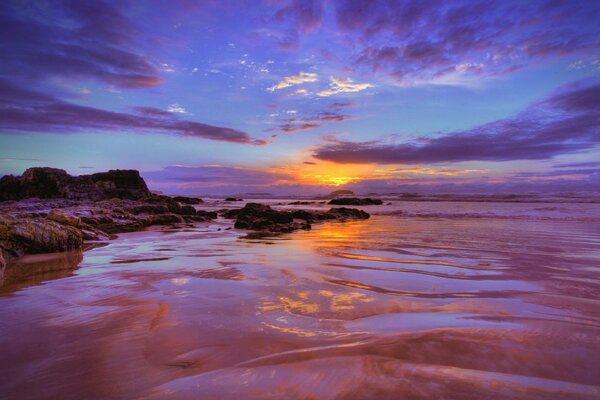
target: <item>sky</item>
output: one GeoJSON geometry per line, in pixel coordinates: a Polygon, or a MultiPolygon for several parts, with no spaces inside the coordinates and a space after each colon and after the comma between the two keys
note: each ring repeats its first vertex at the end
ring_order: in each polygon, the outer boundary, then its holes
{"type": "Polygon", "coordinates": [[[600,0],[478,1],[307,0],[295,1],[258,0],[70,1],[3,0],[0,9],[0,174],[20,174],[31,166],[59,167],[78,175],[114,169],[139,169],[151,189],[170,193],[201,194],[268,193],[280,195],[313,195],[346,188],[359,193],[435,192],[470,193],[572,192],[600,191],[600,0]]]}

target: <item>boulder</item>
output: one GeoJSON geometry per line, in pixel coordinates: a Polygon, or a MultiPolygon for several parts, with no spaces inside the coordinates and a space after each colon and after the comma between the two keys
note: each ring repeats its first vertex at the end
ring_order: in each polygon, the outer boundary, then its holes
{"type": "Polygon", "coordinates": [[[218,215],[226,219],[236,219],[240,213],[240,209],[221,209],[219,210],[218,211],[218,215]]]}
{"type": "Polygon", "coordinates": [[[228,197],[223,201],[230,202],[234,202],[243,201],[243,199],[239,198],[232,197],[228,197]]]}
{"type": "Polygon", "coordinates": [[[172,198],[173,200],[179,203],[191,205],[195,205],[203,203],[203,200],[199,198],[182,196],[176,196],[172,198]]]}
{"type": "Polygon", "coordinates": [[[324,213],[325,219],[333,219],[343,221],[357,219],[367,219],[371,216],[366,212],[362,210],[352,208],[340,207],[337,208],[331,208],[328,212],[324,213]]]}
{"type": "Polygon", "coordinates": [[[372,198],[367,198],[345,197],[341,197],[339,198],[335,198],[330,200],[328,204],[333,205],[379,205],[383,204],[383,200],[372,198]]]}
{"type": "Polygon", "coordinates": [[[167,214],[153,215],[149,216],[147,221],[148,225],[164,225],[180,223],[184,222],[184,220],[181,216],[176,214],[169,213],[167,214]]]}
{"type": "Polygon", "coordinates": [[[269,206],[256,203],[248,203],[238,212],[236,221],[234,227],[240,229],[245,229],[261,231],[276,232],[290,232],[299,229],[310,229],[310,225],[306,222],[299,223],[294,221],[294,218],[291,212],[274,210],[269,206]]]}
{"type": "Polygon", "coordinates": [[[292,214],[295,219],[303,219],[310,223],[319,221],[332,220],[336,220],[343,221],[357,219],[366,219],[371,218],[369,214],[362,210],[350,208],[340,207],[338,208],[332,208],[327,211],[318,211],[296,210],[292,211],[292,214]]]}
{"type": "Polygon", "coordinates": [[[76,249],[80,249],[83,244],[83,239],[81,231],[75,227],[63,225],[51,220],[40,218],[17,218],[6,215],[0,215],[0,248],[14,256],[19,256],[24,254],[57,252],[76,249]]]}

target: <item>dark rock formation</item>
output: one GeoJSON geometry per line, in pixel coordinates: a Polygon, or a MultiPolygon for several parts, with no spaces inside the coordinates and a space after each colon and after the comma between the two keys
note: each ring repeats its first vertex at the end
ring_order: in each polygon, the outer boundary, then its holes
{"type": "Polygon", "coordinates": [[[245,207],[239,210],[234,227],[240,229],[245,229],[261,231],[278,232],[290,232],[299,229],[310,229],[310,225],[305,222],[295,222],[291,212],[274,210],[269,206],[256,203],[247,203],[245,207]]]}
{"type": "Polygon", "coordinates": [[[203,200],[199,198],[193,197],[180,196],[176,196],[172,198],[173,200],[179,203],[190,205],[195,205],[203,203],[203,200]]]}
{"type": "Polygon", "coordinates": [[[243,201],[243,199],[239,198],[229,197],[224,200],[224,201],[229,202],[234,202],[243,201]]]}
{"type": "Polygon", "coordinates": [[[333,220],[344,221],[354,219],[365,219],[369,218],[369,214],[361,210],[346,208],[342,207],[338,208],[333,208],[327,211],[310,211],[304,210],[282,211],[275,210],[266,205],[254,203],[248,203],[244,208],[236,210],[227,210],[219,214],[226,218],[236,218],[234,228],[271,232],[290,232],[299,229],[311,229],[311,223],[320,221],[333,220]]]}
{"type": "Polygon", "coordinates": [[[20,200],[28,198],[61,198],[77,200],[88,200],[95,201],[112,198],[131,199],[141,199],[152,196],[144,181],[136,170],[114,170],[90,175],[70,176],[63,169],[47,168],[30,168],[24,172],[22,176],[18,177],[10,175],[0,178],[0,201],[13,200],[20,200]]]}
{"type": "Polygon", "coordinates": [[[336,220],[343,221],[355,219],[367,219],[371,216],[365,211],[351,208],[340,207],[338,208],[332,208],[327,211],[318,211],[296,210],[292,211],[292,214],[295,219],[303,219],[310,223],[328,220],[336,220]]]}
{"type": "Polygon", "coordinates": [[[383,204],[382,200],[373,198],[367,198],[345,197],[340,197],[342,198],[337,198],[330,200],[328,204],[335,205],[379,205],[383,204]]]}
{"type": "Polygon", "coordinates": [[[7,176],[0,179],[0,219],[0,273],[10,258],[27,254],[59,252],[82,249],[84,240],[103,241],[113,238],[116,233],[139,231],[151,225],[168,225],[195,222],[205,222],[217,218],[217,212],[197,210],[190,204],[202,204],[202,199],[180,196],[173,198],[168,196],[151,194],[137,170],[114,170],[97,174],[74,177],[69,175],[63,170],[51,168],[30,168],[21,177],[7,176]]]}
{"type": "Polygon", "coordinates": [[[230,209],[224,208],[226,209],[222,209],[218,210],[218,215],[226,219],[235,219],[237,218],[239,214],[241,209],[230,209]]]}

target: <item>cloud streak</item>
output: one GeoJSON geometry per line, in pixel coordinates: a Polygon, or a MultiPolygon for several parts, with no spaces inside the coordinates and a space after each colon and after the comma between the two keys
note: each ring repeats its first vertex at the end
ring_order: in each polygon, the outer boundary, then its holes
{"type": "Polygon", "coordinates": [[[600,80],[587,80],[563,86],[546,98],[533,104],[515,117],[493,122],[466,130],[453,132],[434,138],[422,137],[413,142],[397,144],[388,144],[376,141],[358,143],[337,141],[318,147],[314,154],[315,158],[341,163],[421,164],[446,162],[534,160],[548,159],[561,154],[587,150],[600,144],[600,80]]]}
{"type": "Polygon", "coordinates": [[[315,82],[319,79],[316,73],[300,72],[299,74],[291,76],[284,77],[280,82],[273,86],[268,88],[268,91],[272,92],[293,86],[298,85],[305,83],[315,82]]]}
{"type": "Polygon", "coordinates": [[[205,124],[193,121],[177,119],[172,113],[149,107],[136,107],[137,114],[108,111],[96,108],[72,104],[42,93],[23,88],[0,79],[0,128],[4,134],[8,131],[47,132],[56,132],[61,133],[87,131],[94,129],[114,131],[118,130],[122,131],[167,133],[219,141],[245,144],[262,145],[267,144],[265,140],[254,139],[247,133],[233,129],[205,124]]]}
{"type": "Polygon", "coordinates": [[[319,128],[328,123],[340,123],[351,119],[351,116],[343,114],[334,109],[330,111],[323,111],[315,113],[311,115],[297,116],[282,119],[278,129],[285,133],[290,133],[319,128]]]}
{"type": "Polygon", "coordinates": [[[330,77],[330,88],[319,92],[316,94],[321,97],[327,97],[336,95],[344,93],[354,93],[362,91],[369,88],[373,87],[373,85],[368,83],[357,84],[353,82],[353,80],[349,78],[344,79],[342,78],[330,77]]]}

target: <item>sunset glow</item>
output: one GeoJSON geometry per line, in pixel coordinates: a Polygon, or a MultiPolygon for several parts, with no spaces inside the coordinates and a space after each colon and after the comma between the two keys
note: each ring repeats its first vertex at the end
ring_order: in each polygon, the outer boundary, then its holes
{"type": "Polygon", "coordinates": [[[75,175],[116,168],[136,168],[158,190],[170,193],[209,194],[260,192],[288,194],[321,194],[342,186],[358,192],[365,191],[546,192],[587,190],[598,181],[598,128],[600,7],[595,1],[521,2],[414,2],[379,0],[370,3],[350,1],[219,1],[161,3],[49,1],[47,6],[10,0],[2,4],[2,49],[6,59],[0,66],[0,85],[3,95],[0,111],[0,174],[17,174],[32,166],[57,166],[75,175]]]}

